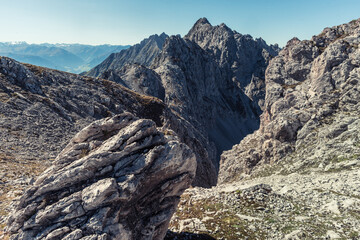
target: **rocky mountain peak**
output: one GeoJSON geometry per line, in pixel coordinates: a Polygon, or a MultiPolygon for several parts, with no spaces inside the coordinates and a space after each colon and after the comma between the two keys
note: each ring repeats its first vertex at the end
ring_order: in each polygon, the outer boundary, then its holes
{"type": "Polygon", "coordinates": [[[165,33],[163,31],[163,33],[159,35],[157,34],[152,35],[145,39],[140,42],[140,45],[155,44],[160,49],[161,49],[164,42],[167,37],[170,37],[165,33]]]}
{"type": "Polygon", "coordinates": [[[110,70],[119,70],[127,64],[132,64],[134,63],[146,66],[150,66],[154,58],[158,56],[162,49],[162,47],[168,35],[164,33],[160,34],[161,35],[154,34],[143,40],[140,43],[133,46],[120,52],[111,54],[108,58],[106,58],[103,62],[84,74],[88,76],[97,77],[101,76],[105,71],[110,70]]]}
{"type": "Polygon", "coordinates": [[[254,40],[250,35],[244,34],[244,35],[232,30],[224,24],[221,24],[217,26],[212,26],[209,24],[195,24],[194,26],[184,38],[193,41],[206,51],[210,53],[227,75],[227,77],[238,83],[245,94],[252,100],[251,105],[260,114],[263,108],[263,100],[265,96],[265,88],[264,77],[266,67],[272,57],[276,56],[279,50],[278,46],[268,46],[265,41],[261,39],[254,40]]]}
{"type": "Polygon", "coordinates": [[[206,17],[202,17],[204,18],[201,18],[198,20],[196,22],[193,27],[193,28],[197,26],[206,25],[211,25],[207,18],[206,17]]]}
{"type": "MultiPolygon", "coordinates": [[[[150,53],[153,58],[145,64],[139,62],[134,65],[134,59],[128,55],[132,48],[126,51],[122,51],[122,55],[114,55],[109,66],[101,66],[103,74],[99,76],[118,82],[136,91],[162,98],[166,105],[194,127],[197,131],[197,137],[207,150],[198,156],[198,166],[207,165],[207,174],[198,172],[198,176],[204,176],[204,180],[212,185],[216,183],[216,179],[210,179],[206,177],[215,174],[221,152],[230,148],[237,143],[247,134],[258,128],[259,119],[265,96],[265,86],[264,79],[265,69],[270,59],[277,54],[277,50],[268,45],[262,40],[255,40],[249,35],[243,35],[232,30],[224,24],[212,26],[206,18],[201,18],[196,22],[187,35],[183,38],[179,35],[167,37],[164,41],[160,52],[157,48],[149,48],[153,39],[136,52],[136,58],[147,59],[150,53]],[[120,65],[115,64],[121,57],[124,64],[120,65]],[[156,49],[157,55],[153,54],[153,49],[156,49]]],[[[154,35],[149,38],[154,39],[160,36],[154,35]]],[[[199,183],[195,179],[195,184],[199,183]]]]}
{"type": "Polygon", "coordinates": [[[342,138],[357,142],[356,132],[346,130],[355,129],[358,124],[357,117],[359,106],[359,102],[350,99],[359,99],[360,95],[358,88],[359,84],[360,55],[359,46],[360,33],[359,28],[359,20],[355,20],[350,23],[324,29],[324,31],[310,40],[301,41],[297,38],[291,39],[277,57],[272,59],[266,71],[266,95],[264,107],[264,112],[261,116],[260,129],[253,134],[246,137],[241,143],[222,155],[222,167],[220,171],[220,182],[228,181],[232,179],[241,178],[241,173],[250,173],[271,163],[290,161],[294,162],[292,171],[286,168],[285,172],[304,170],[312,166],[324,166],[317,171],[323,171],[330,168],[341,169],[342,164],[336,165],[331,160],[346,148],[346,159],[356,158],[358,150],[351,145],[342,146],[342,138]],[[251,156],[248,155],[248,150],[252,152],[251,156]]]}

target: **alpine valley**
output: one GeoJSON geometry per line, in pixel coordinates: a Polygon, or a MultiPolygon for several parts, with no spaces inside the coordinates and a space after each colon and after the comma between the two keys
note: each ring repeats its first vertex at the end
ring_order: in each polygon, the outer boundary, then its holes
{"type": "Polygon", "coordinates": [[[360,239],[360,18],[342,25],[326,28],[318,35],[308,40],[291,39],[282,50],[278,45],[269,45],[262,39],[239,33],[222,24],[214,26],[205,18],[200,18],[185,36],[169,36],[165,33],[152,35],[135,45],[128,47],[102,46],[101,50],[83,46],[59,45],[55,55],[46,52],[56,46],[42,46],[32,52],[45,55],[34,65],[20,62],[8,57],[0,58],[0,238],[16,240],[55,240],[59,239],[76,240],[229,239],[360,239]],[[86,65],[95,67],[79,75],[49,68],[49,56],[68,65],[70,54],[78,72],[86,65]]]}

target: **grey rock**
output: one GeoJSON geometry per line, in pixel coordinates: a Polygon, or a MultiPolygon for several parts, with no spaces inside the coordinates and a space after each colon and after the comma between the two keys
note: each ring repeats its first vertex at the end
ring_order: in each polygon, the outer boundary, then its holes
{"type": "Polygon", "coordinates": [[[270,60],[277,55],[280,49],[277,45],[267,45],[263,39],[254,39],[249,35],[244,35],[232,30],[223,23],[217,26],[212,26],[206,18],[200,18],[185,37],[185,38],[195,42],[206,51],[212,54],[220,66],[225,72],[227,78],[231,79],[232,81],[237,82],[241,89],[251,100],[249,104],[253,106],[260,115],[263,109],[263,101],[265,97],[265,70],[270,60]]]}
{"type": "Polygon", "coordinates": [[[219,154],[222,150],[230,148],[234,143],[239,141],[248,133],[256,129],[256,115],[241,99],[245,97],[234,83],[223,78],[221,70],[209,54],[208,54],[196,44],[191,41],[183,39],[177,36],[172,36],[166,41],[162,52],[154,62],[154,69],[160,76],[165,89],[165,102],[170,108],[192,124],[199,131],[203,138],[208,139],[215,145],[217,152],[213,151],[214,147],[208,144],[208,158],[212,160],[214,166],[217,168],[218,164],[216,154],[219,154]]]}
{"type": "Polygon", "coordinates": [[[86,73],[86,75],[94,77],[99,77],[101,74],[110,69],[115,70],[119,70],[127,64],[132,63],[137,63],[142,65],[149,66],[152,62],[155,57],[159,54],[162,49],[162,46],[165,40],[169,36],[164,33],[158,35],[153,35],[137,44],[127,49],[125,49],[117,53],[112,54],[100,64],[95,67],[86,73]]]}
{"type": "Polygon", "coordinates": [[[22,196],[14,213],[9,217],[7,230],[11,235],[11,239],[35,239],[39,238],[52,239],[64,238],[72,239],[161,239],[165,236],[170,219],[175,210],[182,192],[188,187],[195,178],[196,166],[196,159],[194,154],[186,145],[174,140],[167,139],[162,132],[157,129],[155,123],[150,120],[139,119],[129,113],[122,113],[113,117],[95,121],[75,135],[70,142],[58,156],[51,167],[39,176],[33,185],[22,196]],[[77,221],[76,229],[69,228],[73,221],[77,221]]]}
{"type": "Polygon", "coordinates": [[[274,171],[288,173],[299,171],[310,171],[321,163],[323,167],[327,166],[326,171],[334,167],[341,169],[342,164],[333,165],[334,162],[345,162],[357,159],[358,150],[356,146],[359,130],[356,121],[359,111],[359,103],[360,95],[358,90],[359,84],[358,80],[360,68],[359,59],[360,20],[355,20],[349,23],[325,29],[322,33],[309,40],[301,41],[295,38],[289,41],[284,49],[270,63],[266,71],[266,94],[264,112],[261,116],[260,129],[253,134],[248,136],[238,145],[234,146],[232,150],[222,153],[219,177],[219,182],[227,182],[246,177],[248,174],[255,175],[265,171],[267,163],[274,165],[274,171]],[[345,143],[345,138],[350,141],[345,143]]]}
{"type": "MultiPolygon", "coordinates": [[[[225,25],[213,26],[204,18],[198,21],[184,38],[177,36],[168,37],[164,42],[162,49],[149,65],[143,66],[136,64],[107,67],[101,76],[105,78],[122,84],[137,92],[143,93],[161,98],[168,107],[197,129],[196,135],[205,150],[199,156],[198,166],[208,166],[198,170],[198,176],[208,176],[209,174],[199,173],[204,170],[216,176],[219,166],[219,159],[222,152],[229,149],[247,135],[257,129],[259,125],[259,116],[263,109],[265,94],[264,73],[269,60],[276,55],[279,50],[276,46],[269,46],[261,39],[254,39],[248,35],[242,35],[230,29],[225,25]]],[[[216,184],[216,179],[212,178],[205,181],[212,185],[216,184]]],[[[187,144],[192,147],[196,144],[187,144]]],[[[126,63],[132,63],[131,59],[126,63]]],[[[194,185],[198,185],[197,180],[194,185]]],[[[202,151],[194,151],[198,153],[202,151]]]]}
{"type": "Polygon", "coordinates": [[[127,64],[119,70],[115,69],[109,69],[103,72],[99,77],[106,79],[122,84],[122,85],[139,93],[156,97],[164,101],[165,95],[165,90],[162,85],[160,77],[154,71],[139,64],[127,64]]]}
{"type": "Polygon", "coordinates": [[[74,230],[70,233],[68,234],[64,237],[62,238],[65,240],[77,240],[81,238],[82,238],[83,234],[82,236],[82,230],[78,229],[74,230]]]}
{"type": "MultiPolygon", "coordinates": [[[[199,185],[210,186],[215,172],[210,170],[212,163],[207,157],[208,140],[199,136],[197,129],[187,121],[174,113],[160,100],[154,97],[138,94],[116,83],[107,80],[76,75],[26,64],[22,64],[8,58],[0,57],[0,138],[0,153],[8,155],[17,160],[32,164],[48,166],[71,138],[81,129],[95,120],[128,111],[141,118],[151,119],[156,122],[157,126],[173,130],[173,134],[179,136],[180,140],[192,148],[197,156],[199,172],[204,175],[194,182],[199,185]]],[[[78,146],[78,151],[85,151],[86,146],[78,146]]],[[[152,71],[144,72],[150,76],[156,74],[152,71]]],[[[90,147],[95,148],[98,143],[94,142],[90,147]]],[[[158,91],[162,91],[159,85],[158,91]]],[[[103,168],[104,172],[109,170],[103,168]]],[[[149,89],[154,89],[152,85],[149,89]]]]}

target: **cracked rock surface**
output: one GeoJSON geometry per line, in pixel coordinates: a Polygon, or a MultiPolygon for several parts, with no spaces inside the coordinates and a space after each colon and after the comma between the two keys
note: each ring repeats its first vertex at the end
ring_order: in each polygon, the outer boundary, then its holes
{"type": "Polygon", "coordinates": [[[53,165],[40,175],[31,187],[27,189],[19,201],[16,209],[9,218],[7,231],[11,233],[11,239],[142,239],[162,239],[166,233],[169,221],[176,208],[182,193],[189,186],[195,177],[196,163],[195,154],[184,144],[178,142],[175,137],[167,139],[162,132],[157,129],[155,123],[150,120],[139,119],[129,113],[123,113],[113,117],[95,121],[75,135],[70,142],[54,161],[53,165]]]}

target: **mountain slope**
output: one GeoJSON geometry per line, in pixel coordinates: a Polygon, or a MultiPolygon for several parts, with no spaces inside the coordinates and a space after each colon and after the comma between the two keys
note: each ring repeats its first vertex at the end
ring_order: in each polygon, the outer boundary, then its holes
{"type": "MultiPolygon", "coordinates": [[[[160,100],[156,98],[142,95],[132,91],[116,83],[103,79],[86,77],[59,71],[21,63],[5,57],[0,57],[0,182],[1,201],[0,206],[1,212],[8,212],[9,202],[16,194],[27,186],[33,177],[40,173],[46,167],[50,165],[56,156],[74,134],[93,121],[127,111],[132,113],[139,118],[152,119],[159,127],[170,130],[164,131],[170,136],[177,135],[180,141],[186,144],[195,152],[198,165],[197,172],[203,174],[196,177],[196,184],[208,187],[215,173],[210,170],[211,163],[205,156],[207,151],[204,146],[209,144],[190,123],[174,113],[160,100]]],[[[6,216],[2,214],[0,220],[1,225],[6,216]]]]}
{"type": "Polygon", "coordinates": [[[128,49],[122,51],[118,53],[114,53],[112,54],[100,64],[92,69],[86,73],[87,76],[91,76],[96,77],[100,76],[104,71],[112,69],[113,70],[120,70],[125,64],[132,63],[136,63],[141,64],[146,66],[150,65],[153,59],[158,55],[162,48],[163,43],[168,36],[164,32],[160,35],[156,35],[158,34],[153,35],[128,49]]]}
{"type": "Polygon", "coordinates": [[[257,169],[261,172],[262,166],[272,162],[276,171],[292,172],[321,171],[335,171],[347,168],[359,167],[359,156],[360,150],[358,144],[359,122],[358,118],[359,110],[359,104],[360,52],[359,47],[360,31],[360,20],[354,20],[352,22],[331,28],[326,28],[321,34],[314,36],[311,40],[301,41],[295,38],[289,41],[287,45],[278,56],[271,61],[266,72],[266,89],[265,110],[261,117],[260,129],[252,135],[247,136],[241,143],[222,155],[220,174],[219,178],[221,182],[226,182],[241,178],[241,174],[251,173],[257,169]]]}
{"type": "Polygon", "coordinates": [[[269,47],[263,39],[254,39],[249,35],[244,35],[232,30],[223,23],[217,26],[212,26],[206,18],[200,18],[195,24],[188,33],[185,38],[195,42],[202,48],[213,55],[214,58],[222,69],[226,72],[227,76],[226,77],[239,84],[243,92],[252,100],[250,103],[257,111],[260,114],[262,110],[265,96],[265,87],[264,80],[265,70],[271,58],[277,55],[279,48],[277,45],[270,45],[269,47]]]}
{"type": "MultiPolygon", "coordinates": [[[[194,42],[176,36],[172,36],[166,41],[162,52],[154,62],[153,66],[155,71],[160,75],[165,91],[165,102],[168,106],[190,122],[207,138],[214,143],[218,154],[225,149],[228,149],[249,133],[257,129],[257,116],[247,104],[247,97],[243,94],[238,86],[224,75],[224,73],[211,56],[202,49],[194,42]]],[[[216,153],[210,153],[209,156],[217,168],[216,153]]]]}
{"type": "Polygon", "coordinates": [[[360,233],[360,118],[360,18],[347,24],[324,29],[324,31],[310,40],[301,41],[295,38],[289,41],[286,47],[269,64],[265,76],[266,96],[259,130],[247,136],[230,150],[223,153],[221,157],[218,185],[212,189],[197,188],[189,189],[184,193],[179,208],[170,225],[171,231],[166,239],[341,239],[359,239],[360,233]]]}
{"type": "MultiPolygon", "coordinates": [[[[112,55],[104,63],[93,69],[93,74],[117,82],[136,91],[161,98],[174,111],[197,128],[204,138],[211,144],[206,146],[207,152],[205,158],[211,159],[213,165],[212,169],[218,169],[218,163],[221,153],[236,144],[244,137],[258,128],[261,109],[258,102],[264,102],[264,72],[269,60],[277,54],[278,48],[271,46],[267,46],[263,40],[254,40],[250,35],[243,36],[230,29],[225,25],[213,26],[204,18],[196,22],[186,37],[172,36],[166,39],[161,52],[152,60],[152,64],[148,66],[137,64],[132,64],[132,58],[127,59],[125,53],[131,49],[124,51],[119,55],[112,55]],[[121,61],[120,65],[112,64],[117,61],[121,61]],[[97,75],[102,68],[102,75],[97,75]],[[225,43],[229,43],[229,47],[225,43]]],[[[216,183],[215,179],[212,179],[212,184],[216,183]]],[[[141,53],[141,57],[147,56],[141,53]]]]}

